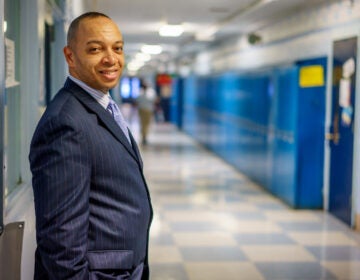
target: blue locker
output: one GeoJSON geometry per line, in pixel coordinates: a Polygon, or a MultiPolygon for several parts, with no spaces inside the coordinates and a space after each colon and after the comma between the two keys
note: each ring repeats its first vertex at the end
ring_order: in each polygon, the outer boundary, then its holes
{"type": "Polygon", "coordinates": [[[297,179],[298,184],[297,201],[297,205],[302,208],[322,208],[323,204],[322,189],[323,191],[323,172],[325,121],[326,84],[325,82],[327,61],[327,58],[317,58],[298,62],[297,65],[300,69],[305,66],[320,66],[323,70],[323,85],[304,87],[299,86],[298,103],[299,110],[297,126],[298,130],[297,137],[298,170],[297,179]]]}
{"type": "Polygon", "coordinates": [[[326,77],[326,58],[320,58],[297,62],[293,65],[285,67],[277,67],[272,69],[250,73],[238,73],[232,72],[209,76],[190,76],[184,80],[183,116],[182,120],[184,131],[245,174],[291,206],[295,208],[322,208],[322,201],[325,100],[325,82],[319,86],[300,86],[299,79],[299,71],[304,67],[314,65],[320,66],[323,70],[323,78],[326,77]]]}
{"type": "Polygon", "coordinates": [[[276,70],[273,77],[274,89],[274,94],[270,127],[271,140],[269,147],[269,153],[271,165],[271,179],[269,188],[271,192],[285,201],[292,206],[296,206],[296,171],[297,167],[296,152],[296,138],[297,104],[296,100],[298,95],[298,71],[297,67],[294,66],[276,70]]]}
{"type": "Polygon", "coordinates": [[[272,121],[271,125],[273,133],[270,150],[271,164],[271,183],[270,190],[276,195],[295,208],[322,208],[323,204],[322,192],[323,186],[324,131],[325,113],[325,88],[326,66],[326,58],[319,58],[298,62],[292,67],[277,70],[274,75],[274,82],[275,86],[274,95],[274,100],[272,121]],[[299,72],[303,66],[320,66],[323,70],[323,78],[324,80],[323,85],[300,87],[299,72]]]}
{"type": "Polygon", "coordinates": [[[172,94],[170,102],[170,121],[174,124],[180,129],[182,128],[183,103],[183,93],[184,79],[180,77],[174,77],[172,81],[172,94]]]}
{"type": "Polygon", "coordinates": [[[183,115],[182,120],[183,126],[183,130],[190,135],[195,138],[196,138],[196,134],[197,112],[197,100],[196,77],[194,75],[187,77],[184,81],[183,107],[183,115]]]}

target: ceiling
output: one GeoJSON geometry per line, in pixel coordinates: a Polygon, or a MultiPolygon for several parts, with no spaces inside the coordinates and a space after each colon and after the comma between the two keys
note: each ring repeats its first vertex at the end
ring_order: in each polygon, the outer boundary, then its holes
{"type": "Polygon", "coordinates": [[[125,52],[127,56],[127,61],[132,60],[133,56],[140,51],[141,46],[145,44],[158,44],[162,46],[164,53],[151,57],[154,67],[158,66],[157,62],[173,60],[186,54],[199,51],[208,44],[254,32],[264,27],[275,23],[304,9],[313,8],[331,0],[212,0],[93,0],[83,0],[81,12],[97,10],[104,13],[111,17],[120,27],[125,41],[125,52]],[[181,24],[185,30],[180,37],[161,37],[158,33],[159,28],[165,24],[181,24]],[[203,35],[214,33],[213,41],[200,41],[196,39],[199,35],[203,35]]]}

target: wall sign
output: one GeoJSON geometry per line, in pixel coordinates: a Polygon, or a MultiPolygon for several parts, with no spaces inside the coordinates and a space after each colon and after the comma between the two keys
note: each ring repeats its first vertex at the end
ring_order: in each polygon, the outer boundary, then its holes
{"type": "Polygon", "coordinates": [[[15,80],[15,42],[7,38],[5,38],[5,45],[6,63],[5,67],[6,75],[6,79],[5,84],[6,88],[12,87],[20,84],[19,83],[19,82],[15,80]]]}
{"type": "Polygon", "coordinates": [[[320,65],[312,65],[310,66],[304,66],[300,68],[299,80],[300,86],[301,87],[315,87],[324,86],[324,70],[322,66],[320,65]]]}

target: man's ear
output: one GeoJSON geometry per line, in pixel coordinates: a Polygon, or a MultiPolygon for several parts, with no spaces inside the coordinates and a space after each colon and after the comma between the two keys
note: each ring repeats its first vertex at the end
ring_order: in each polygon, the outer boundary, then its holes
{"type": "Polygon", "coordinates": [[[74,65],[74,56],[73,52],[69,46],[65,46],[63,50],[64,55],[68,65],[70,67],[74,65]]]}

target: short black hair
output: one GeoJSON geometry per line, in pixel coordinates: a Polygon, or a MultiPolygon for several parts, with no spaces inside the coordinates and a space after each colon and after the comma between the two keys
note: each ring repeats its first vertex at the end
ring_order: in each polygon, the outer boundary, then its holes
{"type": "Polygon", "coordinates": [[[104,17],[110,19],[112,19],[110,17],[102,13],[98,12],[88,12],[79,16],[72,21],[69,27],[67,35],[67,45],[69,46],[71,42],[75,39],[78,28],[81,21],[85,19],[91,19],[100,17],[104,17]]]}

